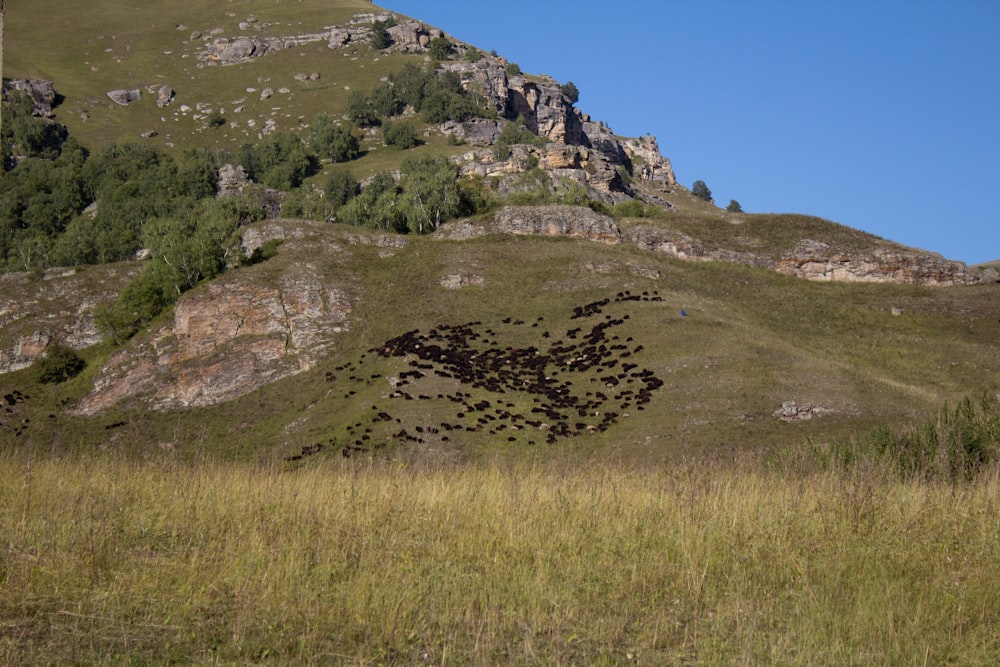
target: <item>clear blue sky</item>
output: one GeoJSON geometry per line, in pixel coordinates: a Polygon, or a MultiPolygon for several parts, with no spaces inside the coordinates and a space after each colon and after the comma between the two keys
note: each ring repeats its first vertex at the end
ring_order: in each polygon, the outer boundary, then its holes
{"type": "Polygon", "coordinates": [[[616,2],[589,0],[507,0],[485,3],[462,0],[379,0],[375,4],[420,19],[486,51],[495,50],[530,73],[548,73],[560,82],[573,81],[581,92],[578,108],[625,136],[655,135],[683,185],[704,179],[721,207],[736,198],[747,212],[791,212],[815,215],[972,264],[1000,259],[1000,0],[647,0],[616,2]]]}

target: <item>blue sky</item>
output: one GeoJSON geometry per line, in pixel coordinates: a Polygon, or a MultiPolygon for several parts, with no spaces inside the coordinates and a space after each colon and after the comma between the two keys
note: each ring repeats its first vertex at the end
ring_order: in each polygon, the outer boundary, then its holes
{"type": "Polygon", "coordinates": [[[464,0],[380,0],[381,6],[422,20],[487,51],[495,50],[530,73],[547,73],[561,82],[573,81],[581,92],[578,108],[625,136],[655,135],[683,185],[704,179],[721,207],[736,198],[747,212],[791,212],[815,215],[971,264],[1000,259],[1000,0],[649,0],[614,2],[590,0],[507,0],[497,3],[475,3],[464,0]]]}

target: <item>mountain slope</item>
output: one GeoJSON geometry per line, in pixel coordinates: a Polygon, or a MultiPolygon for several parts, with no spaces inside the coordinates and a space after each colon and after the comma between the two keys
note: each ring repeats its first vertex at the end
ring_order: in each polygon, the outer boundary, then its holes
{"type": "MultiPolygon", "coordinates": [[[[914,418],[965,395],[990,389],[998,374],[996,277],[817,218],[726,213],[674,184],[654,141],[619,138],[557,99],[558,82],[495,69],[499,59],[480,69],[450,63],[468,85],[487,69],[498,72],[496,100],[528,103],[529,126],[548,141],[518,145],[505,160],[491,158],[503,118],[478,125],[421,125],[423,145],[405,152],[386,149],[374,131],[363,134],[363,157],[350,164],[360,176],[398,167],[406,155],[447,155],[512,193],[528,177],[582,185],[604,206],[636,200],[643,205],[613,219],[586,208],[511,209],[445,224],[430,237],[382,234],[343,225],[284,219],[257,223],[243,230],[248,251],[273,238],[283,241],[275,256],[195,287],[124,347],[100,344],[82,351],[88,370],[62,385],[42,385],[32,367],[1,375],[6,403],[0,438],[6,444],[60,451],[101,446],[143,453],[166,447],[193,459],[207,451],[238,458],[285,459],[321,452],[387,451],[396,456],[458,461],[513,450],[558,456],[565,451],[652,460],[707,454],[732,458],[914,418]],[[628,180],[615,167],[632,165],[628,180]]],[[[52,79],[63,99],[54,112],[83,143],[97,148],[156,129],[150,143],[168,152],[198,145],[229,152],[275,129],[304,133],[317,113],[345,113],[349,89],[370,88],[407,62],[424,62],[424,49],[376,51],[353,37],[332,47],[333,35],[357,13],[379,10],[365,2],[231,3],[209,6],[189,0],[132,7],[101,0],[84,10],[61,0],[37,0],[29,14],[15,4],[8,13],[7,74],[52,79]],[[247,37],[284,40],[266,55],[226,67],[212,59],[247,37]],[[108,99],[107,90],[139,88],[140,100],[124,107],[108,99]],[[167,84],[176,95],[160,108],[155,94],[167,84]],[[211,128],[209,112],[222,112],[228,123],[211,128]]],[[[56,339],[81,347],[94,342],[93,308],[108,301],[140,263],[4,277],[2,348],[9,369],[21,367],[56,339]]]]}

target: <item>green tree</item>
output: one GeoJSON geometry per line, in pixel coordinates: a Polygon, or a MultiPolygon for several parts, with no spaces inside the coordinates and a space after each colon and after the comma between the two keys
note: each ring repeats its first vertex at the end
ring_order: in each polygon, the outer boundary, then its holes
{"type": "Polygon", "coordinates": [[[449,59],[453,49],[453,45],[450,41],[443,37],[435,37],[428,43],[428,51],[431,57],[436,60],[441,61],[449,59]]]}
{"type": "Polygon", "coordinates": [[[303,142],[298,136],[290,132],[278,132],[255,144],[244,144],[239,151],[239,160],[251,179],[279,190],[289,190],[299,185],[308,173],[312,164],[303,142]]]}
{"type": "Polygon", "coordinates": [[[384,118],[388,118],[397,115],[402,111],[403,103],[398,97],[394,88],[389,82],[381,82],[374,87],[368,97],[368,103],[371,110],[378,116],[384,118]]]}
{"type": "Polygon", "coordinates": [[[728,212],[737,213],[742,213],[743,209],[738,201],[734,199],[732,199],[726,209],[728,212]]]}
{"type": "Polygon", "coordinates": [[[338,218],[349,224],[387,231],[405,233],[408,229],[407,218],[403,202],[400,201],[398,188],[392,175],[379,171],[362,191],[338,210],[338,218]]]}
{"type": "Polygon", "coordinates": [[[568,81],[560,88],[571,104],[577,103],[579,99],[579,91],[576,85],[572,81],[568,81]]]}
{"type": "Polygon", "coordinates": [[[410,123],[402,121],[385,121],[383,124],[383,134],[384,142],[387,146],[391,146],[403,149],[407,149],[415,147],[418,143],[418,138],[416,130],[410,123]]]}
{"type": "Polygon", "coordinates": [[[378,114],[374,111],[370,98],[359,90],[353,90],[349,92],[347,100],[347,115],[356,124],[363,127],[369,127],[377,125],[379,122],[378,114]]]}
{"type": "Polygon", "coordinates": [[[692,187],[691,193],[696,197],[705,201],[710,202],[712,201],[712,193],[704,181],[700,180],[696,180],[692,187]]]}
{"type": "Polygon", "coordinates": [[[420,156],[407,159],[402,165],[400,186],[403,192],[409,231],[421,234],[434,231],[441,223],[458,216],[464,211],[464,201],[458,181],[458,167],[447,158],[439,157],[420,156]]]}
{"type": "Polygon", "coordinates": [[[387,20],[380,20],[373,23],[370,36],[370,42],[373,48],[379,50],[385,49],[392,45],[393,41],[389,28],[395,26],[395,21],[391,19],[387,20]]]}
{"type": "Polygon", "coordinates": [[[357,139],[350,130],[337,124],[329,114],[322,113],[311,123],[309,139],[311,148],[320,156],[330,159],[334,163],[357,159],[360,153],[360,145],[357,139]]]}
{"type": "Polygon", "coordinates": [[[347,169],[338,168],[331,171],[326,181],[325,194],[326,199],[333,208],[336,211],[357,195],[359,191],[359,183],[347,169]]]}
{"type": "Polygon", "coordinates": [[[86,363],[74,350],[59,342],[54,342],[47,346],[45,353],[37,363],[38,378],[41,383],[62,383],[76,376],[86,367],[86,363]]]}

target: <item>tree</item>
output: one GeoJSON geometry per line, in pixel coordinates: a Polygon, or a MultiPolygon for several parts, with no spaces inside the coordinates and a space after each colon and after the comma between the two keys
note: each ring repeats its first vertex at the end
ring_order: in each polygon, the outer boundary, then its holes
{"type": "Polygon", "coordinates": [[[732,199],[726,209],[728,212],[737,213],[742,213],[743,209],[737,200],[732,199]]]}
{"type": "Polygon", "coordinates": [[[572,105],[579,101],[579,91],[576,85],[572,81],[568,81],[561,88],[563,93],[572,105]]]}
{"type": "Polygon", "coordinates": [[[333,163],[349,161],[355,159],[359,156],[360,146],[356,137],[346,128],[339,126],[329,114],[323,113],[314,120],[310,128],[310,146],[319,156],[329,158],[333,163]]]}
{"type": "Polygon", "coordinates": [[[344,168],[336,168],[331,171],[326,181],[325,196],[328,202],[332,207],[334,212],[343,206],[357,195],[359,191],[359,184],[351,172],[344,168]]]}
{"type": "Polygon", "coordinates": [[[379,50],[387,48],[392,45],[393,41],[392,37],[388,30],[395,25],[395,20],[385,20],[375,21],[372,26],[370,40],[373,48],[379,50]]]}
{"type": "Polygon", "coordinates": [[[712,201],[712,193],[704,181],[700,180],[696,180],[692,187],[691,193],[696,197],[705,201],[710,202],[712,201]]]}
{"type": "Polygon", "coordinates": [[[453,46],[450,41],[443,37],[436,37],[428,43],[428,50],[432,58],[436,60],[447,60],[450,56],[453,46]]]}
{"type": "Polygon", "coordinates": [[[383,131],[384,143],[388,146],[393,146],[402,149],[407,149],[415,147],[418,142],[417,132],[410,123],[401,121],[385,121],[383,124],[383,131]]]}
{"type": "Polygon", "coordinates": [[[433,231],[443,222],[458,216],[463,210],[463,202],[462,193],[458,183],[458,166],[446,158],[424,156],[407,159],[402,166],[401,186],[406,207],[408,225],[409,231],[421,234],[433,231]]]}

